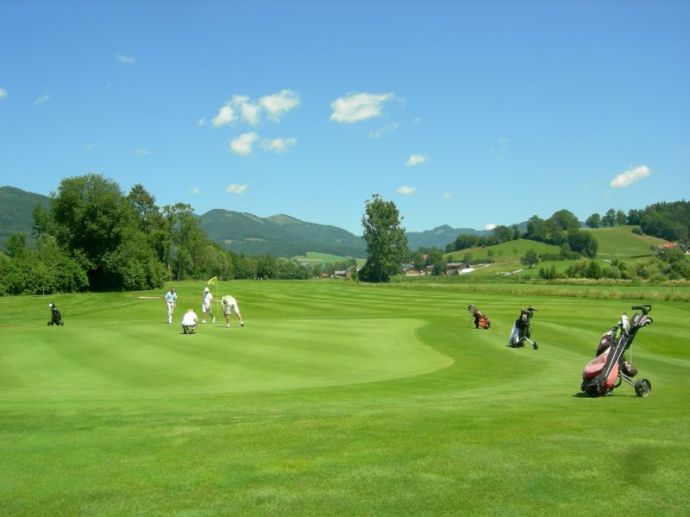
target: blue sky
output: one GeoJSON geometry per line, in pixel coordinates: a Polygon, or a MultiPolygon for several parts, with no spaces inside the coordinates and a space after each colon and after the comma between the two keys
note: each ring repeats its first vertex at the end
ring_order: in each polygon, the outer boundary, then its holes
{"type": "Polygon", "coordinates": [[[359,235],[365,203],[375,192],[397,204],[407,230],[422,231],[443,224],[481,229],[493,224],[512,224],[566,208],[582,219],[610,208],[628,210],[660,201],[687,199],[690,192],[690,2],[656,1],[314,1],[38,1],[0,0],[0,183],[44,194],[56,191],[61,178],[95,172],[115,180],[124,191],[141,182],[160,204],[190,203],[199,214],[216,207],[267,216],[284,213],[306,221],[339,226],[359,235]]]}

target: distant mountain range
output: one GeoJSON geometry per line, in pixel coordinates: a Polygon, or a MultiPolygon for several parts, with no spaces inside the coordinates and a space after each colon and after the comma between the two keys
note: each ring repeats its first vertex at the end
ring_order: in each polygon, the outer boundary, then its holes
{"type": "Polygon", "coordinates": [[[411,250],[416,250],[422,247],[430,248],[435,247],[442,249],[449,243],[455,241],[458,235],[465,234],[483,235],[490,232],[484,231],[479,231],[467,228],[453,228],[447,225],[442,225],[430,230],[419,232],[405,232],[408,240],[408,245],[411,250]]]}
{"type": "Polygon", "coordinates": [[[279,215],[263,218],[247,213],[242,213],[218,209],[214,209],[200,216],[201,226],[210,239],[233,251],[248,254],[270,254],[276,256],[290,256],[303,255],[308,251],[344,256],[359,257],[366,257],[366,245],[362,238],[338,227],[305,222],[286,215],[279,215]]]}
{"type": "MultiPolygon", "coordinates": [[[[366,256],[366,243],[362,238],[338,227],[307,222],[282,214],[264,218],[251,214],[218,209],[213,209],[200,216],[201,225],[209,238],[229,250],[250,255],[261,254],[270,254],[274,256],[291,256],[304,255],[307,251],[362,258],[366,256]]],[[[28,192],[12,187],[0,187],[0,249],[4,249],[7,236],[12,233],[21,233],[30,236],[32,227],[32,210],[37,204],[49,207],[49,197],[28,192]]],[[[464,228],[452,228],[446,224],[427,231],[406,233],[410,248],[415,250],[421,247],[434,247],[443,248],[461,233],[482,234],[487,232],[464,228]]]]}
{"type": "Polygon", "coordinates": [[[49,203],[49,198],[42,195],[28,192],[9,186],[4,186],[0,188],[0,249],[4,249],[7,238],[10,234],[16,233],[25,234],[28,238],[31,234],[33,223],[32,211],[36,205],[41,205],[48,209],[49,203]]]}

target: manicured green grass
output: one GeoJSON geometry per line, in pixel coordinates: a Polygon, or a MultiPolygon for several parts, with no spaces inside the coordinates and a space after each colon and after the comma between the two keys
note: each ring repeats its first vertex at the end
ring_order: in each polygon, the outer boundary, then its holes
{"type": "MultiPolygon", "coordinates": [[[[219,294],[230,292],[238,298],[247,326],[202,325],[197,335],[183,336],[178,325],[166,325],[162,292],[0,298],[0,480],[0,515],[216,515],[220,514],[365,515],[685,515],[690,502],[686,486],[690,470],[690,351],[687,344],[690,303],[654,301],[654,325],[642,330],[633,346],[633,362],[654,387],[651,395],[643,400],[626,385],[601,400],[578,397],[581,370],[593,354],[599,337],[633,301],[606,298],[606,287],[586,287],[599,297],[560,287],[538,286],[408,284],[377,286],[334,281],[241,281],[220,285],[219,294]],[[540,350],[511,350],[504,345],[519,308],[530,303],[538,308],[533,324],[540,350]],[[493,319],[490,331],[473,330],[465,307],[474,302],[493,319]],[[49,300],[58,304],[66,318],[64,328],[46,327],[49,300]]],[[[176,322],[186,307],[198,307],[202,283],[177,284],[180,300],[176,322]]],[[[653,288],[638,287],[632,293],[642,303],[653,288]]]]}

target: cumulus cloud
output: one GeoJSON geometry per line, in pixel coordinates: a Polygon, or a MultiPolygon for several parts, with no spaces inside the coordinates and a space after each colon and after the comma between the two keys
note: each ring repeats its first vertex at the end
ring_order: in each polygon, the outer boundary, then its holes
{"type": "Polygon", "coordinates": [[[199,119],[197,123],[198,126],[201,127],[205,126],[206,122],[206,121],[205,117],[203,117],[199,119]]]}
{"type": "Polygon", "coordinates": [[[213,126],[218,127],[232,123],[239,119],[247,123],[252,126],[258,125],[264,115],[272,121],[279,121],[283,115],[300,104],[299,96],[291,90],[283,90],[278,93],[262,97],[256,101],[245,95],[234,94],[220,109],[218,114],[213,120],[213,126]]]}
{"type": "Polygon", "coordinates": [[[629,186],[643,178],[644,178],[650,175],[652,171],[647,165],[642,165],[627,170],[619,174],[609,183],[612,188],[624,188],[629,186]]]}
{"type": "Polygon", "coordinates": [[[248,186],[247,184],[231,184],[226,187],[226,192],[237,194],[242,194],[247,190],[248,186]]]}
{"type": "Polygon", "coordinates": [[[497,226],[495,223],[488,223],[490,224],[486,224],[484,227],[485,230],[488,231],[494,230],[497,226]]]}
{"type": "Polygon", "coordinates": [[[136,59],[135,57],[118,54],[116,57],[117,61],[124,64],[132,64],[136,63],[136,59]]]}
{"type": "Polygon", "coordinates": [[[443,194],[443,198],[446,199],[450,199],[452,197],[452,193],[448,192],[446,192],[443,194]]]}
{"type": "Polygon", "coordinates": [[[259,104],[266,113],[268,117],[274,120],[279,120],[281,116],[296,107],[300,104],[300,99],[296,92],[288,89],[284,89],[277,93],[270,95],[261,97],[259,100],[259,104]]]}
{"type": "Polygon", "coordinates": [[[234,109],[230,106],[226,105],[221,107],[217,116],[212,119],[212,124],[214,127],[218,127],[232,123],[237,117],[234,109]]]}
{"type": "Polygon", "coordinates": [[[403,185],[396,190],[397,193],[404,195],[410,195],[416,192],[416,187],[412,186],[403,185]]]}
{"type": "Polygon", "coordinates": [[[362,121],[381,116],[384,104],[393,98],[393,92],[383,94],[361,93],[353,93],[337,99],[331,103],[332,112],[330,119],[336,122],[345,123],[353,123],[362,121]]]}
{"type": "Polygon", "coordinates": [[[47,95],[43,95],[35,99],[34,104],[35,105],[39,105],[48,102],[51,98],[52,96],[49,94],[45,94],[47,95]]]}
{"type": "Polygon", "coordinates": [[[257,141],[258,137],[257,133],[253,132],[244,133],[235,139],[230,141],[230,147],[231,151],[237,154],[244,155],[248,155],[252,153],[254,143],[257,141]]]}
{"type": "Polygon", "coordinates": [[[414,167],[420,164],[425,162],[427,159],[426,155],[412,154],[408,159],[406,163],[407,167],[414,167]]]}
{"type": "Polygon", "coordinates": [[[3,99],[7,97],[8,95],[8,93],[6,89],[0,88],[0,99],[3,99]]]}
{"type": "Polygon", "coordinates": [[[294,138],[277,138],[273,139],[265,139],[261,141],[259,145],[263,150],[271,152],[280,153],[287,151],[288,148],[296,144],[297,140],[294,138]]]}

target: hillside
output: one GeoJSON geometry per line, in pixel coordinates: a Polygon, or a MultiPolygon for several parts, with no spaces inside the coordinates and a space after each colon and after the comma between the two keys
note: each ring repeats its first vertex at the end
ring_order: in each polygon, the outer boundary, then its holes
{"type": "Polygon", "coordinates": [[[430,248],[434,247],[444,250],[447,244],[454,242],[458,235],[463,234],[482,235],[488,232],[465,228],[453,228],[447,225],[442,225],[431,230],[420,232],[406,232],[409,248],[414,251],[422,247],[430,248]]]}
{"type": "Polygon", "coordinates": [[[20,189],[8,186],[2,186],[0,189],[0,249],[3,249],[8,236],[13,233],[18,233],[30,236],[33,222],[32,215],[32,211],[36,205],[42,205],[47,209],[49,204],[49,198],[43,195],[27,192],[20,189]]]}
{"type": "Polygon", "coordinates": [[[629,258],[647,256],[651,254],[650,249],[661,245],[668,241],[662,239],[650,236],[632,233],[634,226],[617,226],[611,227],[592,229],[583,229],[595,237],[598,243],[598,249],[597,258],[604,259],[629,258]]]}
{"type": "Polygon", "coordinates": [[[528,250],[532,250],[539,254],[557,254],[561,251],[559,247],[535,241],[524,239],[519,239],[490,246],[469,248],[451,253],[446,255],[448,261],[454,260],[461,261],[467,255],[471,256],[470,262],[478,263],[491,259],[496,263],[502,263],[519,264],[521,258],[528,250]]]}
{"type": "Polygon", "coordinates": [[[279,215],[263,218],[251,214],[215,209],[203,214],[200,218],[202,228],[210,238],[232,251],[248,254],[270,254],[276,256],[288,256],[303,255],[309,251],[343,256],[362,257],[366,256],[366,246],[362,239],[345,230],[332,226],[305,222],[286,215],[279,215]]]}

